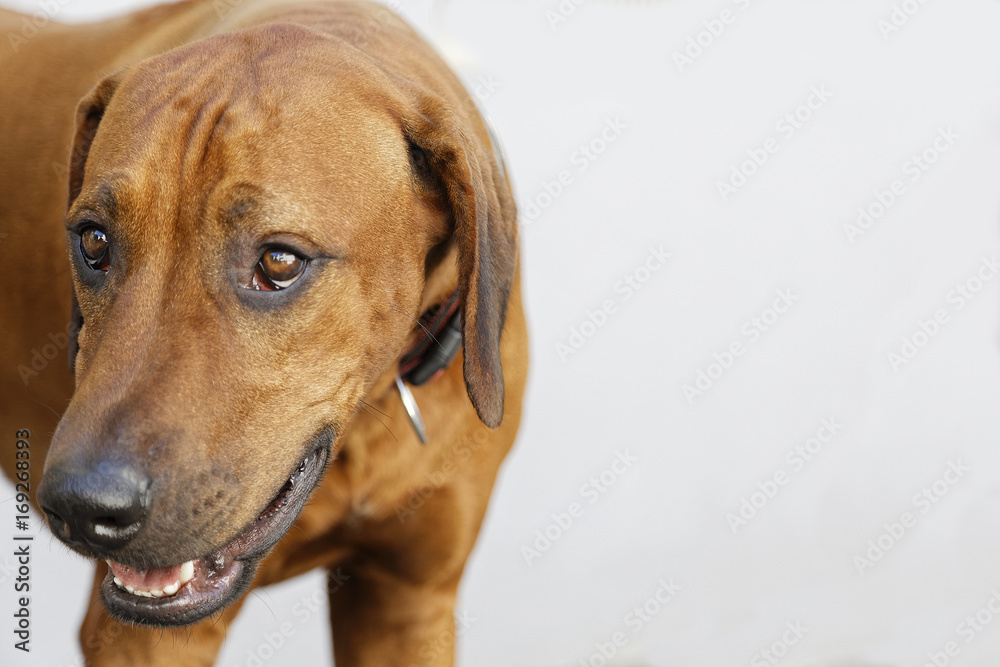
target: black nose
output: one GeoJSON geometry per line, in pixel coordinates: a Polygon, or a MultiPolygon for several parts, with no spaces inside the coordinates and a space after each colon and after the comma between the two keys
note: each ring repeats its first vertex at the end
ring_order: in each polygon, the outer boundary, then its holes
{"type": "Polygon", "coordinates": [[[57,466],[45,472],[39,490],[39,501],[48,518],[51,529],[62,541],[88,550],[97,555],[106,555],[127,545],[141,529],[147,516],[151,501],[150,477],[128,464],[103,461],[85,469],[57,466]]]}

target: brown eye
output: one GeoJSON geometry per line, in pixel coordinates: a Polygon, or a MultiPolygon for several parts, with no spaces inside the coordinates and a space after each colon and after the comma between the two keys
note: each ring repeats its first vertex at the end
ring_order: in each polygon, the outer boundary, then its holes
{"type": "Polygon", "coordinates": [[[86,263],[92,270],[108,271],[110,264],[109,241],[106,233],[101,229],[94,227],[88,227],[81,232],[80,243],[81,252],[86,263]]]}
{"type": "Polygon", "coordinates": [[[272,249],[265,252],[259,261],[255,271],[251,287],[256,290],[273,291],[287,288],[301,276],[306,266],[306,260],[292,252],[280,249],[272,249]]]}

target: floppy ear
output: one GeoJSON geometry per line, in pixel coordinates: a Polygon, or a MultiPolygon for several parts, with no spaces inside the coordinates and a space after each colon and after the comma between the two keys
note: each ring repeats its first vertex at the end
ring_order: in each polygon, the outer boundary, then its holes
{"type": "Polygon", "coordinates": [[[512,193],[491,146],[480,139],[469,124],[465,122],[440,99],[424,97],[415,118],[404,123],[404,130],[408,139],[426,152],[433,170],[442,183],[454,220],[454,238],[458,252],[464,361],[463,371],[468,394],[481,420],[493,429],[499,426],[503,418],[504,386],[499,347],[509,295],[517,267],[517,236],[516,213],[512,193]]]}
{"type": "Polygon", "coordinates": [[[68,205],[70,206],[80,194],[85,174],[85,168],[91,145],[95,137],[106,108],[119,84],[122,72],[116,72],[97,83],[79,102],[76,111],[76,127],[69,162],[69,194],[68,205]]]}
{"type": "MultiPolygon", "coordinates": [[[[91,145],[95,137],[106,108],[119,84],[121,72],[110,75],[102,80],[81,99],[76,109],[76,128],[69,160],[68,207],[72,205],[81,192],[85,174],[85,168],[91,145]]],[[[79,349],[78,340],[79,332],[83,325],[83,319],[74,289],[72,295],[68,352],[70,372],[74,372],[77,353],[79,349]]]]}

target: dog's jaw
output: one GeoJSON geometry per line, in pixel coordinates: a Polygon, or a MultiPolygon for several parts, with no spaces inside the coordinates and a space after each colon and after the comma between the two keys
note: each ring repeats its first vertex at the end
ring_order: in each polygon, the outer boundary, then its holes
{"type": "Polygon", "coordinates": [[[168,567],[142,570],[109,560],[109,572],[101,586],[101,594],[107,609],[120,620],[151,626],[173,626],[190,624],[216,613],[242,595],[252,581],[259,562],[294,522],[309,496],[322,477],[331,454],[332,438],[321,438],[322,443],[314,448],[300,463],[279,492],[252,524],[248,526],[226,545],[206,556],[168,567]]]}

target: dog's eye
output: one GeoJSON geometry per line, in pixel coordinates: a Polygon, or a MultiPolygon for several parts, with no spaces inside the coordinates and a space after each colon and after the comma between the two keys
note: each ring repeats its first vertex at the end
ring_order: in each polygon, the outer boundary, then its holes
{"type": "Polygon", "coordinates": [[[256,266],[251,286],[252,290],[273,291],[287,288],[301,276],[306,266],[306,260],[292,252],[281,249],[270,249],[264,253],[256,266]]]}
{"type": "Polygon", "coordinates": [[[110,266],[109,240],[106,233],[97,227],[88,227],[81,232],[80,239],[80,249],[86,263],[92,270],[107,271],[110,266]]]}

